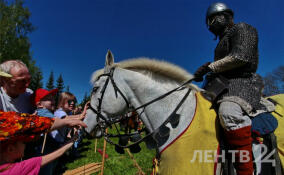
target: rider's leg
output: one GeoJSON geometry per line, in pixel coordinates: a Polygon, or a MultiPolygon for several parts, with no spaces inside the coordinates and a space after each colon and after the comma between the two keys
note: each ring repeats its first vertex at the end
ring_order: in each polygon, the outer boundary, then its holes
{"type": "Polygon", "coordinates": [[[251,130],[251,119],[244,113],[242,109],[237,103],[231,102],[222,102],[219,107],[219,111],[218,111],[221,124],[225,130],[226,139],[230,147],[229,150],[234,150],[235,154],[235,167],[238,175],[253,175],[252,147],[251,130]]]}

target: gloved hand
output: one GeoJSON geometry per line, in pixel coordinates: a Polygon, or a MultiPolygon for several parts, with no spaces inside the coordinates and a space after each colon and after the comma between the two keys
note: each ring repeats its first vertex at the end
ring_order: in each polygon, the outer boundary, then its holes
{"type": "Polygon", "coordinates": [[[198,68],[196,72],[194,74],[195,80],[196,82],[200,82],[203,81],[203,76],[209,72],[211,72],[211,70],[208,66],[210,65],[210,62],[208,62],[202,65],[202,66],[198,68]]]}

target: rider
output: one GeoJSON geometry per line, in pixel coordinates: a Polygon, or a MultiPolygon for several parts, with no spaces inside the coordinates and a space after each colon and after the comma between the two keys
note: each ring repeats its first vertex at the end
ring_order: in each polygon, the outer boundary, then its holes
{"type": "MultiPolygon", "coordinates": [[[[205,74],[210,73],[206,78],[212,81],[221,76],[228,80],[227,90],[220,94],[216,99],[218,106],[218,113],[221,124],[225,131],[226,140],[229,145],[229,150],[238,150],[235,155],[235,166],[238,175],[253,175],[252,149],[251,128],[251,116],[255,116],[257,110],[263,108],[260,103],[261,91],[263,84],[261,77],[256,73],[258,62],[258,37],[257,30],[249,24],[243,23],[239,23],[235,24],[233,21],[234,12],[223,3],[213,3],[208,7],[206,18],[206,23],[208,28],[215,36],[219,38],[219,42],[215,49],[214,62],[202,65],[194,74],[197,81],[202,81],[205,74]],[[247,153],[248,153],[249,161],[242,161],[240,158],[240,149],[247,153]]],[[[204,87],[209,86],[209,83],[204,87]]]]}

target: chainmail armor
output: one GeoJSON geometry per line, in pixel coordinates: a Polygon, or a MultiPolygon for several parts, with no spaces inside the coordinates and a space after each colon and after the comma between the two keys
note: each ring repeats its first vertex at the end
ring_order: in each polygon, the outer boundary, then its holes
{"type": "MultiPolygon", "coordinates": [[[[244,101],[247,103],[245,105],[251,105],[251,107],[246,109],[252,109],[252,111],[244,110],[248,113],[252,112],[255,110],[261,109],[264,107],[260,104],[261,92],[263,83],[261,77],[258,75],[256,73],[258,62],[258,39],[257,32],[255,28],[247,24],[243,23],[239,23],[234,25],[226,30],[225,30],[224,34],[220,36],[220,40],[218,44],[215,49],[214,61],[217,61],[227,56],[231,57],[237,61],[243,62],[246,64],[225,71],[221,71],[219,74],[225,77],[229,80],[229,84],[228,91],[221,95],[218,100],[223,100],[229,97],[231,99],[236,99],[235,102],[244,101]]],[[[239,105],[244,106],[244,104],[239,105]]]]}

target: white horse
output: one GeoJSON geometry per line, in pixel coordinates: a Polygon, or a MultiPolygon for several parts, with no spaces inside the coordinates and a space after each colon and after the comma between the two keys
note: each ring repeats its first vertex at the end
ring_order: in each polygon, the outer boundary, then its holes
{"type": "MultiPolygon", "coordinates": [[[[159,173],[172,175],[175,174],[213,174],[220,171],[220,164],[217,164],[216,157],[222,157],[218,152],[219,148],[218,137],[219,126],[215,111],[211,108],[212,104],[202,96],[197,86],[190,84],[184,88],[180,88],[167,96],[156,101],[142,108],[139,107],[145,104],[179,86],[184,82],[192,78],[192,76],[181,68],[170,63],[146,59],[134,59],[118,63],[114,63],[114,59],[112,53],[108,51],[104,70],[99,70],[93,74],[92,81],[94,86],[91,98],[91,105],[94,110],[88,109],[87,116],[84,121],[87,125],[86,131],[90,133],[100,124],[107,125],[106,121],[126,113],[131,109],[138,108],[138,113],[141,113],[140,117],[147,129],[152,135],[156,141],[160,156],[159,173]],[[169,129],[169,133],[164,130],[169,129]]],[[[277,136],[281,138],[279,150],[284,152],[284,137],[281,131],[277,136]]],[[[284,161],[282,153],[281,161],[284,161]]]]}

